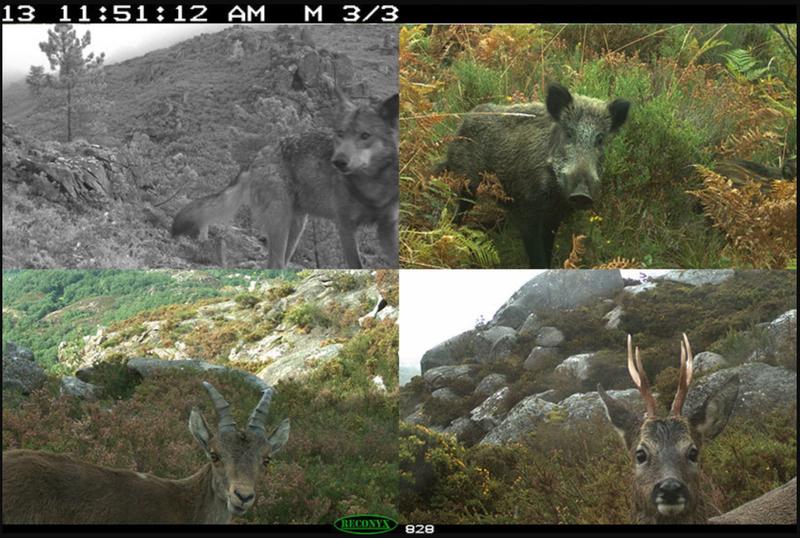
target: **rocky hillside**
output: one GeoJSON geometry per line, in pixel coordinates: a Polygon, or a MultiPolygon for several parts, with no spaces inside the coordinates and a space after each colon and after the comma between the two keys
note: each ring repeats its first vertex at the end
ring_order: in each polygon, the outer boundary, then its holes
{"type": "Polygon", "coordinates": [[[405,421],[455,435],[462,443],[500,444],[515,441],[535,431],[541,423],[556,423],[568,427],[603,414],[596,386],[601,382],[611,395],[638,406],[643,404],[626,371],[625,335],[630,332],[642,350],[645,369],[666,402],[673,397],[679,356],[678,337],[687,331],[695,353],[696,382],[688,396],[687,409],[699,404],[709,388],[738,373],[743,386],[736,413],[744,414],[794,405],[796,392],[796,306],[794,273],[720,271],[674,271],[652,280],[625,282],[618,271],[550,272],[535,278],[517,291],[487,324],[453,337],[426,352],[421,359],[422,375],[403,388],[403,410],[405,421]]]}
{"type": "MultiPolygon", "coordinates": [[[[114,103],[99,122],[102,128],[77,134],[75,141],[64,144],[59,117],[52,112],[36,111],[25,92],[15,91],[3,106],[3,267],[195,267],[224,265],[242,267],[263,265],[267,253],[244,212],[234,226],[220,226],[206,246],[188,239],[172,240],[167,232],[172,218],[188,201],[219,191],[231,181],[241,165],[250,163],[260,148],[290,135],[313,129],[330,129],[336,100],[323,78],[329,75],[356,101],[384,98],[397,90],[396,65],[396,36],[392,28],[373,26],[354,28],[310,27],[302,31],[297,27],[257,28],[236,26],[215,34],[203,34],[169,48],[105,67],[105,98],[114,103]]],[[[343,265],[337,236],[331,224],[321,220],[310,223],[294,260],[300,267],[333,267],[343,265]]],[[[366,229],[364,254],[372,267],[384,265],[372,244],[374,231],[366,229]]]]}
{"type": "MultiPolygon", "coordinates": [[[[68,340],[58,347],[58,363],[44,370],[33,352],[4,338],[3,363],[3,450],[22,447],[69,454],[91,462],[176,478],[193,473],[206,461],[185,427],[192,406],[199,406],[210,422],[215,413],[200,383],[210,380],[231,403],[237,420],[243,421],[267,385],[277,390],[270,414],[270,425],[289,416],[292,425],[290,440],[278,459],[265,473],[255,508],[236,523],[331,523],[340,516],[355,513],[382,513],[397,518],[397,352],[398,346],[396,272],[314,271],[291,278],[240,278],[213,296],[151,308],[99,327],[83,338],[68,340]],[[369,316],[380,294],[391,304],[369,316]]],[[[100,308],[116,290],[98,287],[95,299],[82,298],[72,303],[72,309],[100,308]]],[[[171,271],[171,279],[195,282],[204,275],[196,271],[171,271]]],[[[69,306],[44,315],[52,320],[66,316],[71,310],[69,306]]],[[[26,289],[28,300],[44,301],[40,294],[26,289]]],[[[213,282],[220,275],[205,275],[213,282]]]]}

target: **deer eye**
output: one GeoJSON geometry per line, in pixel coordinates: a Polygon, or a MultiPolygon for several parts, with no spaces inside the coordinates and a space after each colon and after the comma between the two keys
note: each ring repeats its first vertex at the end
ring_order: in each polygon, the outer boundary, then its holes
{"type": "Polygon", "coordinates": [[[212,462],[216,463],[222,460],[219,454],[215,452],[211,452],[210,456],[212,461],[212,462]]]}
{"type": "Polygon", "coordinates": [[[688,459],[693,462],[697,462],[699,454],[699,450],[695,447],[691,447],[688,452],[687,455],[688,459]]]}
{"type": "Polygon", "coordinates": [[[647,460],[647,454],[645,450],[641,448],[640,448],[636,450],[635,455],[636,461],[638,464],[642,464],[646,462],[647,460]]]}

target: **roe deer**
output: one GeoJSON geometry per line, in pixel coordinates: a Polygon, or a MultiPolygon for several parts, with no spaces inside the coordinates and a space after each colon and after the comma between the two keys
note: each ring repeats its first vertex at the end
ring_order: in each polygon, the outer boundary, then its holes
{"type": "Polygon", "coordinates": [[[216,434],[212,433],[198,408],[192,409],[189,420],[189,429],[210,461],[196,473],[184,479],[166,479],[147,474],[95,465],[75,460],[67,456],[32,450],[11,450],[3,453],[2,501],[3,523],[229,523],[232,516],[244,514],[255,502],[255,485],[260,469],[287,441],[290,427],[288,417],[268,436],[265,421],[274,390],[268,387],[251,415],[244,430],[239,430],[231,416],[228,403],[211,384],[203,382],[217,411],[219,422],[216,434]]]}
{"type": "Polygon", "coordinates": [[[699,490],[699,458],[702,445],[720,433],[726,425],[736,402],[739,389],[739,376],[734,375],[715,391],[688,417],[681,413],[692,377],[693,357],[687,336],[683,333],[678,387],[669,415],[663,419],[657,416],[656,403],[643,367],[638,347],[633,352],[630,334],[627,339],[628,371],[647,406],[644,419],[611,397],[598,384],[598,391],[611,423],[620,435],[634,462],[632,497],[633,520],[637,523],[737,523],[796,524],[796,479],[736,509],[717,517],[708,519],[705,499],[699,490]]]}

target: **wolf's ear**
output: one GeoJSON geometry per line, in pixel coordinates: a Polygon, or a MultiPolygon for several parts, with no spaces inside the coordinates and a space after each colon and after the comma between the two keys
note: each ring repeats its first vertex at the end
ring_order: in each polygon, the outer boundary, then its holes
{"type": "Polygon", "coordinates": [[[556,121],[558,121],[563,110],[571,104],[573,100],[573,98],[568,89],[560,84],[556,83],[552,83],[547,87],[546,106],[549,113],[556,121]]]}
{"type": "Polygon", "coordinates": [[[397,127],[399,116],[399,95],[395,93],[380,104],[377,109],[378,115],[382,118],[384,122],[394,127],[397,127]]]}
{"type": "Polygon", "coordinates": [[[611,123],[610,131],[615,132],[625,123],[631,103],[627,100],[618,98],[611,102],[608,107],[612,122],[611,123]]]}

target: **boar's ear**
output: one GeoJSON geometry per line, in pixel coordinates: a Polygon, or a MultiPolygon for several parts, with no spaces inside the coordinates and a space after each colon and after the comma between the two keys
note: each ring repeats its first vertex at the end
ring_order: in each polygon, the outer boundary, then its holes
{"type": "Polygon", "coordinates": [[[612,122],[611,123],[610,131],[615,132],[625,123],[630,106],[630,102],[624,99],[618,98],[611,102],[608,107],[612,122]]]}
{"type": "Polygon", "coordinates": [[[546,101],[546,106],[549,113],[556,121],[558,121],[563,110],[565,108],[571,104],[573,100],[572,96],[567,88],[557,83],[552,83],[548,85],[546,101]]]}

